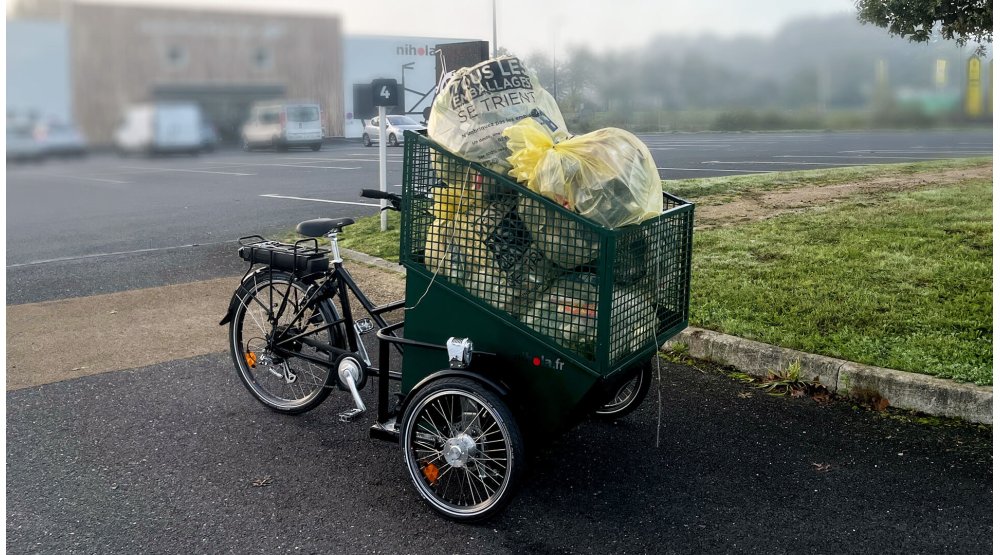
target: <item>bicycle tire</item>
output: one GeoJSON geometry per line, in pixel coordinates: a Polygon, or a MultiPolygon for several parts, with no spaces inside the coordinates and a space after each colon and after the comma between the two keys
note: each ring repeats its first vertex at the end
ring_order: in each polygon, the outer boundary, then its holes
{"type": "MultiPolygon", "coordinates": [[[[273,334],[278,326],[293,326],[300,332],[336,321],[338,317],[335,306],[328,300],[323,300],[296,322],[290,321],[268,322],[265,306],[278,307],[286,290],[290,290],[288,303],[281,318],[289,318],[303,302],[310,286],[296,279],[288,273],[275,270],[264,270],[251,275],[241,285],[237,293],[238,302],[234,311],[229,334],[230,351],[240,380],[255,399],[276,412],[287,414],[300,414],[315,408],[327,398],[336,382],[336,370],[294,356],[282,358],[266,349],[267,334],[273,334]]],[[[315,333],[313,337],[326,341],[345,349],[346,337],[342,324],[315,333]]],[[[322,358],[323,352],[298,342],[291,347],[322,358]]],[[[333,363],[334,355],[328,352],[329,359],[333,363]]]]}
{"type": "Polygon", "coordinates": [[[491,518],[503,509],[515,495],[520,484],[525,463],[525,447],[518,423],[504,401],[492,391],[469,379],[448,377],[432,382],[418,392],[407,408],[402,418],[400,442],[406,467],[412,482],[421,496],[436,512],[450,519],[462,522],[477,522],[491,518]],[[469,414],[475,414],[472,420],[466,421],[469,414]]]}
{"type": "Polygon", "coordinates": [[[613,396],[593,413],[593,417],[599,420],[612,421],[622,418],[633,412],[641,405],[649,390],[652,379],[652,363],[647,360],[639,371],[637,375],[620,386],[613,396]]]}

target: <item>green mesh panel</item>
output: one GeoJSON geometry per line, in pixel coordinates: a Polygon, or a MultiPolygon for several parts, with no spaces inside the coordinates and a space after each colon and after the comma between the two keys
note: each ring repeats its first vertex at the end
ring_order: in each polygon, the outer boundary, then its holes
{"type": "MultiPolygon", "coordinates": [[[[522,328],[596,371],[605,375],[646,355],[687,326],[688,312],[693,204],[664,194],[664,213],[640,224],[609,231],[530,191],[508,178],[455,156],[424,137],[408,133],[404,160],[403,215],[400,260],[409,270],[435,275],[432,287],[450,287],[522,328]]],[[[408,307],[418,299],[408,299],[408,307]]]]}

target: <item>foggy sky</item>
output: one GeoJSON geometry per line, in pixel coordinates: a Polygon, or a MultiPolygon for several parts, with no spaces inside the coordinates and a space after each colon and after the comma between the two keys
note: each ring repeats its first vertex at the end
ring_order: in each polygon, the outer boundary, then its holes
{"type": "MultiPolygon", "coordinates": [[[[698,35],[711,33],[723,36],[745,35],[769,36],[789,20],[803,16],[856,12],[852,0],[539,0],[496,0],[498,45],[521,55],[539,52],[562,54],[571,46],[587,46],[596,51],[627,49],[646,45],[659,33],[698,35]]],[[[106,0],[124,3],[214,7],[263,11],[336,13],[341,14],[344,30],[350,34],[399,35],[492,40],[492,0],[319,0],[106,0]]]]}

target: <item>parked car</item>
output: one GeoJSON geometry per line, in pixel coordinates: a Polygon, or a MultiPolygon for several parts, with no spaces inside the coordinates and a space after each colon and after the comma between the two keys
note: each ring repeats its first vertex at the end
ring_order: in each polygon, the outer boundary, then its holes
{"type": "MultiPolygon", "coordinates": [[[[386,118],[386,133],[388,146],[396,146],[401,144],[404,130],[417,131],[425,130],[426,126],[418,122],[407,116],[399,115],[388,115],[386,118]]],[[[367,121],[362,137],[362,141],[365,146],[371,146],[378,141],[379,135],[379,122],[377,116],[367,121]]]]}
{"type": "Polygon", "coordinates": [[[247,151],[257,148],[274,148],[282,152],[291,147],[308,147],[317,152],[322,148],[323,137],[322,114],[319,104],[309,103],[268,102],[255,104],[251,110],[250,118],[242,128],[241,137],[243,149],[247,151]]]}
{"type": "Polygon", "coordinates": [[[113,135],[114,145],[120,154],[137,154],[181,153],[197,154],[201,151],[203,143],[202,126],[203,120],[201,110],[196,103],[163,103],[141,104],[129,107],[125,112],[122,120],[113,135]]]}
{"type": "Polygon", "coordinates": [[[87,149],[87,145],[81,133],[72,123],[56,121],[49,121],[35,125],[34,134],[36,139],[40,144],[46,155],[51,156],[85,156],[87,149]]]}
{"type": "Polygon", "coordinates": [[[6,131],[6,158],[8,162],[41,161],[44,157],[44,150],[40,141],[38,141],[34,133],[32,125],[22,124],[13,124],[8,121],[6,131]]]}

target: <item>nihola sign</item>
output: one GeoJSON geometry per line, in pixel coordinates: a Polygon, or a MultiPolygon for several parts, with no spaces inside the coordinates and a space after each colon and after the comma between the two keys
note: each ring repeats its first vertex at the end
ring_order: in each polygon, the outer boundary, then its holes
{"type": "Polygon", "coordinates": [[[422,45],[404,44],[396,47],[396,56],[432,56],[436,53],[436,49],[427,45],[422,45]]]}

